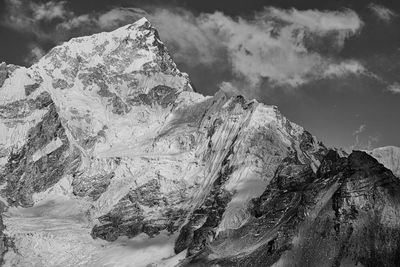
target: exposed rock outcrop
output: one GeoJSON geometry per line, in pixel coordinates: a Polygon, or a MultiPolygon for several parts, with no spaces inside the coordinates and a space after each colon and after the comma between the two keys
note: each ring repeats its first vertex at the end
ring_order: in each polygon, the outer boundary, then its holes
{"type": "MultiPolygon", "coordinates": [[[[399,199],[400,182],[390,171],[364,152],[355,151],[347,158],[341,158],[335,151],[329,151],[315,175],[309,165],[301,164],[295,156],[287,158],[280,166],[275,176],[261,197],[255,199],[249,208],[252,215],[242,227],[234,230],[207,235],[201,250],[197,250],[190,262],[206,266],[214,265],[223,266],[286,266],[341,266],[345,265],[356,266],[396,266],[400,264],[399,250],[400,246],[399,235],[400,204],[399,199]]],[[[195,235],[190,247],[199,242],[200,237],[195,235]]]]}

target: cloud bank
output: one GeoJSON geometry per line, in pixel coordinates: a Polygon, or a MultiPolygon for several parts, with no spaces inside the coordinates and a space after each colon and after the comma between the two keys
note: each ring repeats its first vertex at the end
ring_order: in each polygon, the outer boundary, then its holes
{"type": "Polygon", "coordinates": [[[245,84],[251,88],[257,88],[266,82],[270,87],[279,86],[294,88],[315,80],[365,74],[365,67],[356,60],[340,60],[334,55],[342,50],[346,40],[359,33],[363,26],[363,22],[353,10],[330,11],[310,10],[302,11],[294,9],[287,10],[269,7],[255,14],[252,18],[230,17],[220,12],[196,14],[181,8],[159,8],[155,7],[133,8],[114,8],[105,12],[98,12],[78,15],[68,9],[66,3],[51,1],[41,4],[19,0],[7,0],[7,12],[1,23],[18,31],[34,35],[38,43],[32,45],[32,55],[39,55],[40,43],[45,42],[54,42],[54,45],[74,37],[117,28],[145,16],[150,20],[159,31],[162,39],[166,43],[178,64],[194,67],[201,66],[231,73],[233,78],[230,84],[245,84]],[[329,53],[324,53],[319,50],[320,43],[329,48],[329,53]]]}

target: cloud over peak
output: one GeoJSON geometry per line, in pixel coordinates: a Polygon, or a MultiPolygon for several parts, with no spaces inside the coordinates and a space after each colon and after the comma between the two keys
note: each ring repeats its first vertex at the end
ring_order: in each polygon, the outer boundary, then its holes
{"type": "MultiPolygon", "coordinates": [[[[365,68],[361,63],[354,60],[342,60],[335,58],[335,54],[341,51],[347,39],[357,34],[363,28],[363,22],[354,11],[347,9],[339,11],[301,10],[292,9],[288,10],[272,7],[267,7],[250,18],[232,17],[220,12],[196,14],[181,8],[168,8],[146,7],[146,9],[119,7],[103,12],[96,12],[78,15],[68,9],[66,3],[51,1],[39,4],[29,1],[23,4],[21,0],[7,0],[7,12],[1,23],[19,31],[35,35],[40,44],[41,40],[57,44],[72,37],[113,29],[146,16],[159,31],[161,37],[167,44],[177,62],[191,67],[202,66],[229,74],[236,84],[247,84],[248,87],[255,88],[266,82],[271,86],[296,87],[314,80],[339,77],[350,74],[364,74],[365,68]],[[325,54],[318,49],[322,43],[324,48],[331,47],[332,53],[325,54]]],[[[34,55],[39,55],[37,47],[35,47],[34,55]]]]}
{"type": "Polygon", "coordinates": [[[398,16],[398,14],[390,9],[382,5],[374,4],[376,3],[371,3],[368,7],[378,18],[386,22],[389,22],[394,18],[398,16]]]}

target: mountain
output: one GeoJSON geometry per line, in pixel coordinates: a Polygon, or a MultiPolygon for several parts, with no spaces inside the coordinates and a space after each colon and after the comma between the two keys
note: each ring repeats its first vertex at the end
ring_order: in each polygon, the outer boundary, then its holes
{"type": "Polygon", "coordinates": [[[391,170],[397,177],[400,177],[400,147],[389,146],[387,147],[383,147],[374,149],[374,150],[366,152],[368,153],[374,157],[387,168],[391,170]]]}
{"type": "Polygon", "coordinates": [[[112,32],[73,39],[53,49],[36,64],[29,68],[0,64],[0,174],[2,217],[0,222],[2,262],[5,266],[309,266],[333,266],[361,264],[367,266],[395,266],[399,264],[400,181],[387,169],[367,153],[356,151],[346,157],[328,149],[307,131],[286,119],[277,108],[220,91],[213,96],[204,96],[194,91],[188,75],[179,71],[155,30],[145,18],[112,32]]]}

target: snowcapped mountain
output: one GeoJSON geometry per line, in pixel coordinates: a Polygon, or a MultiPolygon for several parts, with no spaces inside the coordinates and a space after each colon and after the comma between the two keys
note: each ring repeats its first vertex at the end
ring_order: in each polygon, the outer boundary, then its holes
{"type": "Polygon", "coordinates": [[[1,226],[3,233],[1,259],[6,266],[180,266],[194,264],[198,266],[270,266],[274,264],[321,266],[373,260],[379,263],[398,263],[400,207],[399,201],[400,182],[378,162],[364,152],[354,152],[347,158],[327,149],[303,128],[287,120],[276,108],[219,91],[214,97],[206,97],[194,92],[188,75],[179,71],[157,33],[146,19],[110,32],[74,39],[53,49],[36,64],[29,68],[0,64],[0,177],[3,212],[1,226]],[[369,233],[368,240],[362,243],[359,237],[369,233]],[[378,248],[370,247],[378,242],[378,248]]]}
{"type": "Polygon", "coordinates": [[[391,170],[397,177],[400,177],[400,147],[389,146],[387,147],[376,148],[374,150],[367,152],[374,157],[387,168],[391,170]]]}

